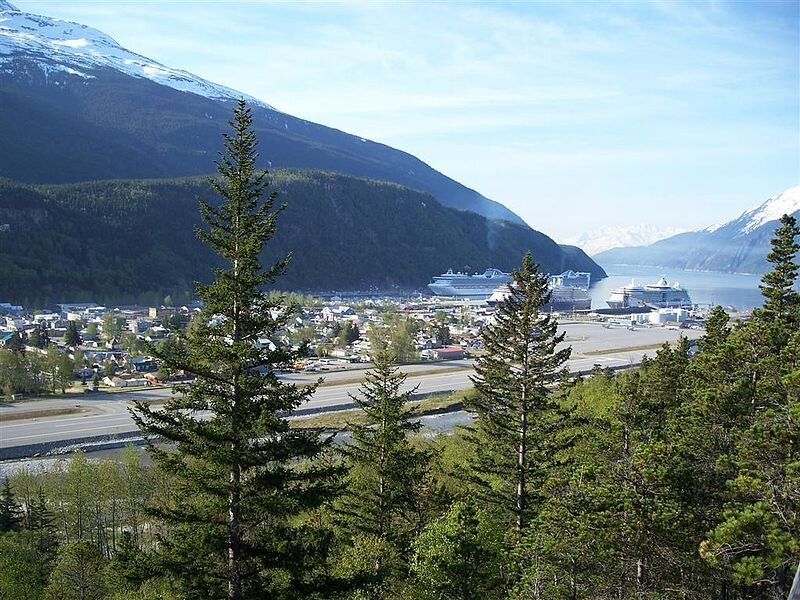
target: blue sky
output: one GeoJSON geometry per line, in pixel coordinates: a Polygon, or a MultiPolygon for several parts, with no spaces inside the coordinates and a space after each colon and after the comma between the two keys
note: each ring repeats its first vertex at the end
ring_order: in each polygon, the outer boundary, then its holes
{"type": "Polygon", "coordinates": [[[252,95],[288,113],[394,146],[412,153],[444,173],[513,209],[532,226],[560,240],[603,225],[649,223],[698,228],[729,219],[800,181],[800,22],[798,1],[752,2],[491,2],[109,2],[12,0],[22,10],[77,21],[104,31],[130,50],[252,95]]]}

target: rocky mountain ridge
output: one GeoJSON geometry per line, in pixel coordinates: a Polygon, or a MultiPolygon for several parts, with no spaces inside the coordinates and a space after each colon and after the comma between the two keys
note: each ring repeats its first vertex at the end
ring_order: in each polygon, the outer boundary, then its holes
{"type": "Polygon", "coordinates": [[[794,186],[774,196],[726,223],[710,226],[702,230],[682,233],[645,246],[625,248],[616,248],[602,252],[593,257],[602,265],[614,264],[660,266],[672,268],[741,273],[764,273],[770,268],[765,258],[770,250],[770,242],[779,219],[784,214],[791,214],[800,219],[800,186],[794,186]]]}

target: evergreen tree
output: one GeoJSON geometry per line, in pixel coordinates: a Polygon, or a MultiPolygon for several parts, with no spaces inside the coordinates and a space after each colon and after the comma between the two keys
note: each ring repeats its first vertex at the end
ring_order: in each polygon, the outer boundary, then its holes
{"type": "Polygon", "coordinates": [[[71,320],[67,324],[65,335],[65,344],[70,347],[76,347],[80,345],[82,341],[79,330],[77,321],[71,320]]]}
{"type": "Polygon", "coordinates": [[[4,481],[2,492],[0,492],[0,534],[20,529],[22,522],[22,511],[14,496],[7,476],[4,481]]]}
{"type": "Polygon", "coordinates": [[[28,342],[32,346],[42,349],[47,347],[50,343],[49,333],[47,329],[43,324],[39,324],[30,333],[28,342]]]}
{"type": "Polygon", "coordinates": [[[262,290],[286,270],[288,255],[265,270],[258,261],[263,249],[274,233],[279,210],[273,210],[276,194],[262,198],[267,185],[266,173],[255,170],[256,142],[250,111],[241,100],[233,111],[230,135],[224,135],[224,150],[216,164],[220,177],[208,180],[222,203],[200,202],[200,214],[208,228],[197,233],[220,257],[224,267],[215,270],[216,278],[210,285],[197,285],[197,293],[206,305],[175,352],[153,352],[169,369],[182,369],[197,376],[193,384],[179,387],[161,411],[138,402],[133,416],[148,441],[148,448],[158,465],[174,479],[172,499],[156,512],[167,523],[169,532],[159,547],[163,564],[177,574],[188,596],[210,598],[280,597],[305,593],[315,582],[304,577],[305,560],[296,543],[299,537],[295,517],[321,504],[327,495],[329,469],[311,463],[327,446],[316,431],[291,429],[284,416],[310,397],[316,386],[300,387],[280,381],[273,372],[283,365],[292,364],[300,353],[287,348],[264,349],[256,342],[261,335],[276,339],[297,308],[262,290]],[[158,438],[174,443],[174,449],[155,445],[158,438]]]}
{"type": "Polygon", "coordinates": [[[25,528],[29,531],[37,552],[39,553],[41,562],[49,567],[55,559],[59,545],[57,529],[54,524],[54,518],[52,513],[48,508],[44,490],[41,485],[37,489],[35,495],[26,507],[24,522],[25,528]]]}
{"type": "Polygon", "coordinates": [[[442,346],[446,346],[452,343],[452,339],[450,331],[448,326],[444,323],[440,323],[435,326],[434,331],[434,337],[437,343],[442,346]]]}
{"type": "Polygon", "coordinates": [[[366,423],[362,425],[350,425],[353,441],[343,451],[349,471],[345,483],[347,488],[334,506],[344,548],[339,554],[337,568],[367,598],[385,598],[393,594],[405,595],[402,584],[408,569],[406,555],[409,544],[420,528],[419,489],[424,478],[427,454],[413,447],[408,436],[419,430],[420,424],[411,420],[406,404],[414,390],[400,391],[407,377],[395,367],[393,353],[384,346],[373,357],[374,368],[366,374],[359,395],[350,396],[363,413],[366,423]]]}
{"type": "Polygon", "coordinates": [[[341,341],[342,345],[350,345],[354,342],[359,339],[360,335],[360,331],[358,325],[349,321],[345,323],[339,336],[341,341]]]}
{"type": "Polygon", "coordinates": [[[514,272],[509,296],[497,305],[494,322],[485,326],[480,335],[486,353],[476,361],[474,383],[478,394],[469,404],[477,414],[475,443],[481,446],[473,467],[475,481],[488,493],[484,495],[513,520],[518,540],[529,520],[533,502],[544,479],[544,473],[551,454],[547,446],[547,430],[552,420],[549,385],[555,382],[563,365],[570,355],[571,348],[556,349],[565,336],[557,332],[557,322],[553,315],[540,310],[550,299],[548,278],[541,273],[529,254],[524,257],[522,268],[514,272]]]}
{"type": "Polygon", "coordinates": [[[794,288],[797,278],[798,266],[794,261],[800,247],[796,239],[800,234],[800,228],[797,224],[795,217],[784,214],[780,220],[781,226],[777,228],[771,242],[771,251],[766,258],[773,266],[772,270],[763,276],[760,288],[765,300],[761,315],[769,320],[783,319],[791,326],[796,327],[800,321],[800,293],[794,288]]]}
{"type": "Polygon", "coordinates": [[[27,337],[23,331],[18,331],[6,342],[4,348],[13,352],[20,353],[24,353],[25,347],[27,341],[27,337]]]}
{"type": "MultiPolygon", "coordinates": [[[[389,550],[403,552],[420,527],[417,494],[419,484],[423,478],[427,455],[412,446],[408,436],[420,429],[420,423],[411,420],[406,406],[414,390],[400,391],[407,377],[394,365],[393,353],[383,348],[373,357],[374,367],[367,373],[359,395],[351,396],[366,417],[366,424],[350,426],[353,442],[343,450],[349,468],[346,491],[336,506],[339,521],[344,531],[362,538],[376,538],[376,548],[388,542],[389,550]]],[[[387,576],[387,562],[379,556],[371,556],[373,570],[366,578],[373,591],[380,589],[381,580],[387,576]]]]}
{"type": "Polygon", "coordinates": [[[796,290],[798,267],[793,261],[799,247],[795,239],[800,233],[794,218],[784,215],[772,241],[772,250],[767,259],[775,266],[763,279],[764,305],[748,323],[737,328],[727,337],[725,348],[733,358],[726,369],[738,376],[732,397],[737,401],[730,436],[730,450],[717,461],[728,466],[723,506],[716,524],[700,546],[701,554],[710,564],[730,572],[734,583],[744,586],[746,596],[783,599],[788,593],[793,573],[800,561],[800,440],[800,297],[796,290]]]}

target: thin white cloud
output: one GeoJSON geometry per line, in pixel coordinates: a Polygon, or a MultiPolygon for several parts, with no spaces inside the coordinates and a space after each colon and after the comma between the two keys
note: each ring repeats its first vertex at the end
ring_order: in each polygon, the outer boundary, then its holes
{"type": "Polygon", "coordinates": [[[401,147],[483,193],[526,212],[530,195],[556,202],[570,198],[589,219],[613,218],[613,212],[599,210],[598,205],[619,209],[643,192],[691,210],[701,191],[741,201],[760,184],[762,198],[777,192],[787,178],[796,180],[800,141],[797,8],[767,3],[654,1],[630,3],[537,3],[269,2],[49,2],[18,0],[21,9],[60,16],[95,26],[139,53],[257,97],[291,114],[401,147]]]}

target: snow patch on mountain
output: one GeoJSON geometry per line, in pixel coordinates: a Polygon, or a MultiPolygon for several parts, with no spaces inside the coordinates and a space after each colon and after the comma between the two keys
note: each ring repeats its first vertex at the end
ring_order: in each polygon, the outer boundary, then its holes
{"type": "Polygon", "coordinates": [[[746,220],[741,229],[743,233],[748,233],[771,221],[779,220],[783,214],[787,214],[792,215],[800,210],[800,186],[794,186],[777,195],[770,198],[759,206],[744,213],[739,220],[746,220]]]}
{"type": "Polygon", "coordinates": [[[89,45],[89,41],[84,38],[78,38],[80,39],[64,40],[56,40],[51,43],[58,45],[65,46],[73,48],[79,48],[84,47],[89,45]]]}
{"type": "Polygon", "coordinates": [[[92,77],[87,71],[99,68],[109,67],[134,77],[143,78],[182,91],[193,93],[216,100],[236,100],[243,98],[250,103],[274,110],[271,106],[252,97],[227,87],[215,84],[185,71],[171,68],[123,48],[111,37],[95,29],[79,24],[22,12],[5,0],[0,0],[0,70],[10,73],[10,67],[18,56],[33,59],[44,72],[61,71],[83,77],[92,77]]]}
{"type": "Polygon", "coordinates": [[[646,224],[641,224],[630,226],[604,226],[592,231],[584,233],[578,236],[562,240],[561,243],[578,246],[591,256],[612,248],[622,247],[643,246],[651,244],[662,239],[688,231],[686,228],[670,227],[646,224]]]}

